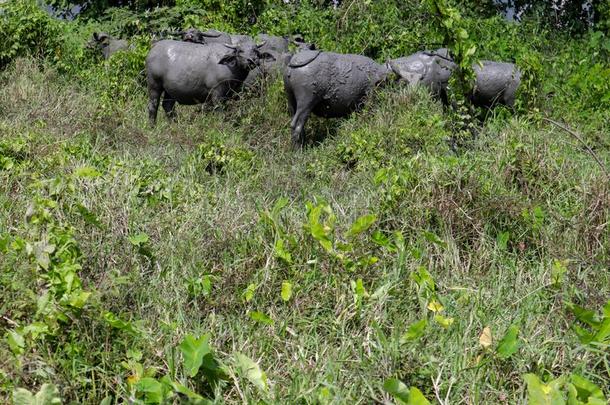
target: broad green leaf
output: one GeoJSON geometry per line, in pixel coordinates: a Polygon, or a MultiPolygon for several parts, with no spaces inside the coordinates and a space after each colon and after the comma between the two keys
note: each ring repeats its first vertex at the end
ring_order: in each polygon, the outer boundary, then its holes
{"type": "Polygon", "coordinates": [[[348,237],[352,237],[358,235],[363,232],[369,229],[373,225],[377,218],[374,214],[368,214],[358,218],[352,225],[348,231],[346,235],[348,237]]]}
{"type": "Polygon", "coordinates": [[[570,377],[570,382],[576,390],[577,399],[585,403],[589,402],[593,398],[602,400],[606,401],[602,390],[596,385],[585,378],[577,374],[572,374],[570,377]]]}
{"type": "Polygon", "coordinates": [[[75,177],[84,178],[93,178],[101,176],[101,174],[99,171],[92,167],[85,166],[83,167],[78,168],[74,171],[74,175],[75,177]]]}
{"type": "Polygon", "coordinates": [[[252,300],[254,296],[255,291],[257,287],[258,286],[254,283],[250,283],[252,284],[249,284],[242,294],[243,297],[246,302],[248,302],[252,300]]]}
{"type": "Polygon", "coordinates": [[[384,247],[391,251],[395,251],[395,247],[391,246],[392,245],[390,239],[386,236],[380,231],[376,229],[371,236],[371,240],[376,244],[380,246],[384,247]]]}
{"type": "Polygon", "coordinates": [[[134,235],[133,235],[128,238],[131,244],[138,247],[143,245],[149,241],[149,236],[145,233],[139,233],[134,235]]]}
{"type": "Polygon", "coordinates": [[[424,266],[420,266],[417,271],[415,271],[410,274],[410,278],[415,282],[420,290],[422,289],[431,292],[435,291],[435,283],[433,278],[424,266]]]}
{"type": "Polygon", "coordinates": [[[282,283],[281,292],[281,297],[284,302],[288,302],[292,296],[292,285],[289,281],[285,281],[282,283]]]}
{"type": "Polygon", "coordinates": [[[272,213],[276,216],[288,205],[289,201],[286,197],[281,197],[279,198],[278,198],[274,205],[272,209],[272,213]]]}
{"type": "Polygon", "coordinates": [[[389,378],[384,382],[383,386],[384,390],[390,394],[396,399],[402,403],[407,404],[409,400],[410,395],[410,391],[408,387],[401,381],[395,378],[389,378]]]}
{"type": "Polygon", "coordinates": [[[268,325],[270,325],[274,324],[274,323],[273,319],[272,319],[265,314],[261,312],[257,311],[251,311],[249,314],[250,318],[255,321],[258,322],[268,325]]]}
{"type": "Polygon", "coordinates": [[[275,243],[274,249],[276,256],[284,261],[285,263],[290,264],[292,263],[292,258],[290,252],[286,251],[284,247],[284,243],[283,239],[279,238],[278,238],[275,243]]]}
{"type": "Polygon", "coordinates": [[[53,384],[43,384],[39,392],[35,396],[37,403],[41,405],[46,405],[61,404],[62,402],[58,388],[53,384]]]}
{"type": "Polygon", "coordinates": [[[191,401],[187,402],[190,404],[205,405],[210,405],[213,403],[203,397],[177,381],[173,381],[168,375],[161,377],[160,382],[167,387],[175,392],[183,395],[187,397],[191,401]]]}
{"type": "Polygon", "coordinates": [[[428,323],[427,319],[422,319],[422,320],[412,323],[408,328],[406,333],[402,335],[400,339],[400,343],[403,344],[409,341],[415,340],[422,336],[428,323]]]}
{"type": "Polygon", "coordinates": [[[385,381],[383,386],[384,390],[393,396],[400,404],[409,405],[430,405],[430,403],[424,396],[419,389],[415,387],[407,388],[407,386],[399,380],[394,378],[390,378],[385,381]]]}
{"type": "Polygon", "coordinates": [[[517,352],[520,346],[520,342],[518,338],[519,328],[515,325],[511,325],[503,337],[500,341],[496,350],[497,356],[503,359],[507,359],[517,352]]]}
{"type": "Polygon", "coordinates": [[[34,395],[26,389],[22,388],[18,388],[13,391],[13,405],[34,405],[35,403],[34,395]]]}
{"type": "Polygon", "coordinates": [[[74,308],[78,308],[79,309],[83,308],[86,303],[88,300],[92,293],[84,291],[79,291],[81,292],[75,292],[70,295],[69,305],[74,308]]]}
{"type": "Polygon", "coordinates": [[[25,342],[24,338],[21,334],[14,330],[10,330],[7,334],[6,338],[10,349],[13,354],[18,355],[23,354],[25,346],[25,342]]]}
{"type": "Polygon", "coordinates": [[[563,283],[565,275],[567,272],[567,268],[565,262],[566,261],[554,260],[553,264],[551,268],[551,284],[556,287],[561,286],[563,283]]]}
{"type": "Polygon", "coordinates": [[[563,405],[566,403],[561,388],[564,382],[561,377],[546,384],[542,383],[536,375],[532,374],[525,374],[524,377],[527,385],[528,399],[528,403],[532,405],[563,405]]]}
{"type": "Polygon", "coordinates": [[[43,384],[40,389],[35,395],[26,389],[20,388],[16,389],[13,393],[13,405],[58,405],[62,403],[58,388],[53,384],[43,384]]]}
{"type": "Polygon", "coordinates": [[[599,327],[596,334],[594,335],[593,340],[599,343],[604,343],[602,344],[610,343],[610,317],[606,317],[599,327]]]}
{"type": "Polygon", "coordinates": [[[100,403],[100,405],[112,405],[113,401],[112,402],[113,398],[111,395],[107,395],[100,403]]]}
{"type": "Polygon", "coordinates": [[[425,231],[424,233],[424,237],[429,241],[435,244],[444,248],[446,248],[448,244],[441,239],[435,234],[431,232],[425,231]]]}
{"type": "Polygon", "coordinates": [[[444,308],[442,304],[436,300],[433,300],[429,302],[427,306],[428,309],[435,313],[440,312],[444,310],[444,308]]]}
{"type": "Polygon", "coordinates": [[[185,336],[179,347],[182,353],[184,361],[184,366],[190,377],[195,377],[198,373],[199,369],[203,362],[205,356],[211,355],[209,344],[210,334],[205,334],[199,338],[196,338],[190,334],[185,336]]]}
{"type": "Polygon", "coordinates": [[[122,320],[113,313],[111,312],[107,312],[102,316],[108,324],[114,328],[133,334],[137,334],[138,330],[135,328],[131,322],[122,320]]]}
{"type": "Polygon", "coordinates": [[[430,402],[425,398],[423,394],[419,389],[415,387],[411,387],[410,389],[409,396],[409,400],[408,405],[430,405],[430,402]]]}
{"type": "Polygon", "coordinates": [[[235,359],[235,363],[240,372],[240,375],[248,380],[259,389],[265,393],[268,389],[268,385],[266,373],[260,369],[259,365],[255,362],[246,356],[240,353],[235,353],[234,357],[235,359]]]}
{"type": "Polygon", "coordinates": [[[144,394],[145,404],[162,404],[165,399],[165,391],[163,386],[160,382],[153,378],[147,377],[140,379],[136,385],[136,390],[140,393],[144,394]]]}
{"type": "Polygon", "coordinates": [[[445,317],[439,314],[434,315],[434,320],[440,325],[445,328],[449,328],[454,322],[454,318],[449,317],[445,317]]]}
{"type": "Polygon", "coordinates": [[[34,322],[30,324],[23,328],[23,335],[27,335],[29,334],[33,340],[37,339],[39,336],[44,335],[49,333],[49,327],[47,324],[40,322],[34,322]]]}
{"type": "Polygon", "coordinates": [[[601,320],[596,312],[577,305],[572,303],[567,303],[566,306],[575,316],[578,320],[590,326],[594,327],[599,325],[601,320]]]}

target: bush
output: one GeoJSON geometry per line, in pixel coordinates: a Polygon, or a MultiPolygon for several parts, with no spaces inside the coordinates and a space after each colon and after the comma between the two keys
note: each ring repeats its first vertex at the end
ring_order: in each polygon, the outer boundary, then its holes
{"type": "Polygon", "coordinates": [[[61,30],[60,23],[54,19],[40,8],[34,0],[8,0],[0,10],[0,41],[3,45],[0,49],[0,68],[3,68],[14,59],[19,56],[30,55],[41,57],[59,57],[61,30]]]}

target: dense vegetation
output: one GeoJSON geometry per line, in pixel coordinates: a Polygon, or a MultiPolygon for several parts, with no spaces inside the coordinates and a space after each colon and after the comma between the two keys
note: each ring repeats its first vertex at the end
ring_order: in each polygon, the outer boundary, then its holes
{"type": "Polygon", "coordinates": [[[324,2],[179,0],[146,11],[147,2],[117,2],[118,8],[93,8],[73,21],[56,19],[30,0],[10,0],[0,4],[0,274],[0,402],[31,403],[375,403],[503,403],[604,404],[610,391],[610,37],[605,31],[610,17],[601,5],[593,26],[569,30],[531,13],[519,23],[509,22],[472,0],[450,8],[447,1],[344,1],[336,8],[324,2]],[[163,117],[155,129],[148,128],[142,65],[152,39],[191,25],[237,32],[300,33],[323,49],[366,54],[380,61],[448,44],[465,65],[478,59],[513,60],[524,72],[516,113],[503,108],[478,112],[476,119],[446,110],[425,91],[393,85],[375,92],[363,110],[344,120],[311,119],[311,146],[296,152],[290,149],[289,118],[281,80],[271,80],[218,108],[178,106],[178,121],[170,125],[163,117]],[[105,61],[85,44],[94,30],[130,38],[135,47],[105,61]],[[462,140],[454,150],[447,140],[457,136],[462,140]]]}

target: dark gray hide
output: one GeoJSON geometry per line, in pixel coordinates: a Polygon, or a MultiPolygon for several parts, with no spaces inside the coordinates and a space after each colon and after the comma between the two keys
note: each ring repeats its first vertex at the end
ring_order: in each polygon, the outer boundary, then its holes
{"type": "Polygon", "coordinates": [[[239,34],[227,34],[229,35],[231,39],[231,43],[235,45],[245,45],[247,46],[255,44],[254,40],[251,36],[239,34]]]}
{"type": "Polygon", "coordinates": [[[515,65],[511,63],[488,61],[481,61],[482,65],[474,64],[473,67],[476,77],[475,87],[471,99],[474,105],[486,107],[490,108],[497,103],[503,104],[509,107],[514,107],[516,92],[520,84],[521,73],[515,65]]]}
{"type": "Polygon", "coordinates": [[[256,38],[258,43],[262,43],[260,50],[266,52],[274,56],[274,60],[261,62],[261,64],[250,72],[244,83],[247,86],[252,86],[260,79],[267,76],[282,73],[284,68],[291,56],[289,53],[289,42],[286,38],[264,34],[259,34],[256,38]]]}
{"type": "Polygon", "coordinates": [[[411,85],[422,85],[430,89],[434,95],[439,96],[446,102],[446,90],[449,79],[456,65],[450,58],[446,48],[442,48],[435,51],[421,51],[406,57],[390,60],[388,63],[394,72],[404,81],[411,85]]]}
{"type": "Polygon", "coordinates": [[[127,50],[129,47],[127,40],[115,39],[105,33],[100,33],[94,32],[91,40],[86,44],[90,47],[95,48],[101,51],[104,58],[107,59],[113,54],[121,50],[127,50]]]}
{"type": "Polygon", "coordinates": [[[366,96],[372,88],[384,81],[390,71],[387,67],[379,64],[367,57],[359,55],[343,54],[308,50],[300,52],[292,57],[284,74],[284,84],[290,110],[293,116],[291,121],[292,141],[294,146],[303,146],[305,139],[305,125],[311,112],[321,117],[341,117],[349,114],[361,106],[366,96]]]}
{"type": "MultiPolygon", "coordinates": [[[[411,85],[420,84],[430,89],[435,95],[440,96],[443,102],[448,104],[446,92],[449,79],[456,65],[450,58],[447,49],[442,48],[435,51],[421,51],[407,57],[391,60],[387,63],[399,77],[411,85]]],[[[482,61],[480,65],[474,63],[473,68],[476,78],[474,90],[470,98],[474,105],[489,108],[498,103],[512,107],[514,104],[516,91],[520,83],[520,72],[514,64],[510,63],[487,61],[482,61]]]]}
{"type": "Polygon", "coordinates": [[[218,43],[223,44],[228,44],[232,43],[231,36],[226,33],[212,29],[205,31],[201,31],[195,28],[190,28],[184,32],[182,37],[183,41],[204,44],[218,43]]]}
{"type": "Polygon", "coordinates": [[[146,65],[149,100],[148,108],[150,124],[154,125],[156,118],[160,97],[164,95],[162,105],[168,117],[172,118],[175,103],[190,105],[208,102],[215,102],[225,99],[240,88],[249,71],[259,63],[259,58],[271,57],[265,53],[261,54],[256,46],[231,46],[216,44],[201,45],[182,41],[163,40],[156,43],[150,51],[146,59],[146,65]]]}
{"type": "Polygon", "coordinates": [[[251,71],[244,83],[248,86],[252,86],[260,79],[266,77],[277,77],[274,75],[283,75],[286,67],[293,55],[289,47],[291,43],[296,46],[297,52],[304,50],[316,50],[315,45],[304,42],[302,36],[298,35],[293,36],[292,41],[285,37],[281,37],[264,34],[259,34],[257,37],[258,42],[264,43],[263,49],[274,56],[275,60],[270,62],[268,61],[262,62],[260,66],[251,71]]]}

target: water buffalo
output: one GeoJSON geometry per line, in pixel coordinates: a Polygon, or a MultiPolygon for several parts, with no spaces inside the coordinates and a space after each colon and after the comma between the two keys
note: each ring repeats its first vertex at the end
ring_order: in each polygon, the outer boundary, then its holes
{"type": "Polygon", "coordinates": [[[521,81],[521,74],[516,65],[509,63],[489,61],[482,61],[481,64],[474,64],[473,67],[476,77],[475,85],[471,97],[471,101],[475,105],[489,108],[498,103],[512,108],[514,105],[516,93],[521,81]]]}
{"type": "Polygon", "coordinates": [[[451,75],[456,66],[454,62],[450,59],[448,51],[445,47],[434,51],[423,51],[417,52],[407,57],[390,60],[388,63],[394,72],[403,80],[412,85],[418,84],[429,88],[435,96],[439,96],[446,105],[447,99],[446,91],[448,82],[451,75]]]}
{"type": "MultiPolygon", "coordinates": [[[[446,48],[442,48],[435,51],[421,51],[407,57],[391,60],[387,63],[401,79],[412,85],[419,84],[428,88],[436,95],[440,97],[444,104],[448,103],[446,90],[451,75],[456,67],[446,48]]],[[[469,97],[474,105],[489,108],[496,104],[503,104],[513,108],[514,104],[516,91],[520,83],[520,73],[515,64],[490,61],[483,61],[473,65],[476,79],[473,92],[469,97]]]]}
{"type": "Polygon", "coordinates": [[[154,127],[160,99],[163,94],[162,106],[168,118],[172,118],[175,103],[190,105],[223,100],[240,87],[250,70],[257,66],[260,60],[274,57],[267,53],[261,52],[256,44],[248,45],[215,44],[201,45],[182,41],[168,40],[163,40],[158,42],[152,47],[146,59],[146,66],[149,101],[148,107],[150,124],[154,127]]]}
{"type": "Polygon", "coordinates": [[[386,79],[390,70],[387,66],[379,64],[367,57],[359,55],[345,54],[307,50],[295,54],[290,60],[284,74],[284,84],[290,111],[293,116],[291,122],[291,134],[293,146],[297,147],[303,145],[305,140],[305,124],[311,112],[321,117],[341,117],[349,114],[361,106],[366,95],[376,86],[386,79]]]}
{"type": "Polygon", "coordinates": [[[212,29],[205,31],[201,31],[195,28],[190,28],[182,33],[182,41],[197,43],[202,44],[219,43],[223,44],[228,43],[232,43],[231,36],[226,33],[212,29]]]}
{"type": "Polygon", "coordinates": [[[259,66],[251,71],[244,83],[248,86],[252,86],[261,78],[270,76],[272,77],[283,73],[289,61],[293,54],[290,50],[290,43],[296,46],[297,51],[304,50],[314,50],[316,45],[306,43],[301,36],[295,35],[291,40],[286,37],[281,37],[264,34],[260,34],[256,37],[258,42],[262,41],[265,45],[260,49],[270,53],[276,59],[269,62],[264,62],[259,66]]]}
{"type": "Polygon", "coordinates": [[[102,54],[105,59],[107,59],[116,52],[121,50],[125,50],[129,48],[129,44],[126,40],[116,39],[113,38],[106,33],[100,33],[94,32],[91,39],[87,44],[88,47],[98,49],[102,54]]]}

